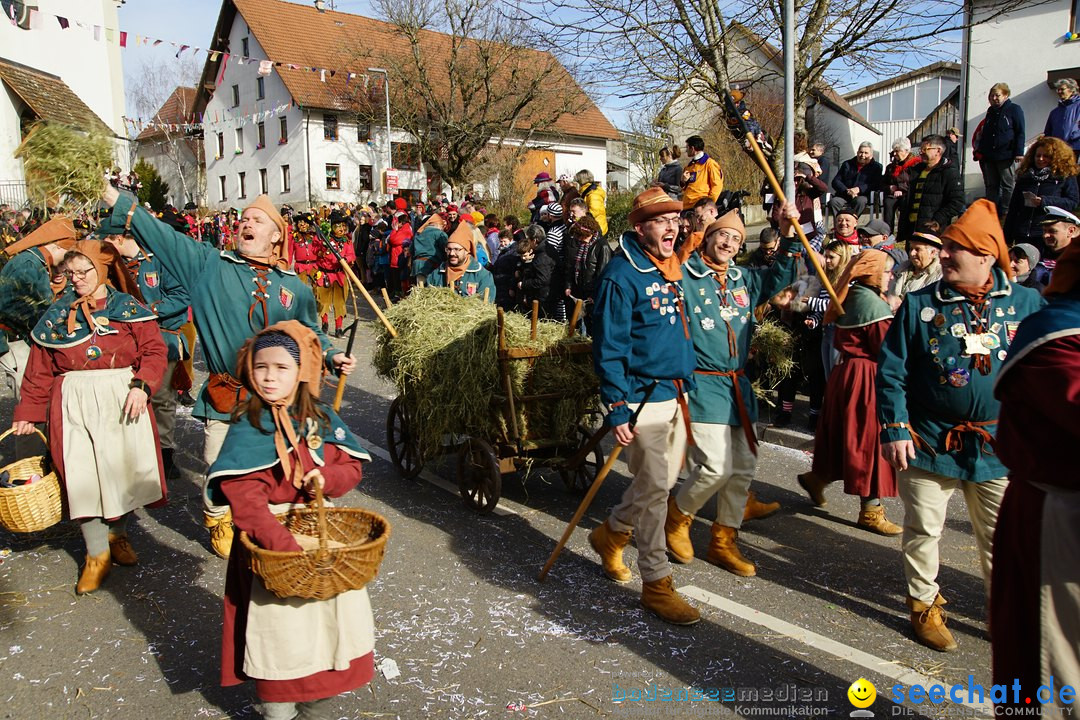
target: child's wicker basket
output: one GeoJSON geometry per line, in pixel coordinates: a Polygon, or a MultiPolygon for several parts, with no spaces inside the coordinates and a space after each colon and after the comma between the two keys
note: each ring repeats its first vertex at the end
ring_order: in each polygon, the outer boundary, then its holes
{"type": "MultiPolygon", "coordinates": [[[[41,480],[11,488],[0,488],[0,525],[12,532],[25,533],[40,531],[60,522],[63,514],[61,485],[55,471],[46,472],[47,460],[45,455],[24,458],[0,468],[0,472],[7,471],[11,482],[25,480],[36,474],[41,476],[41,480]]],[[[0,442],[13,433],[10,429],[0,435],[0,442]]],[[[47,440],[40,430],[34,429],[38,435],[47,446],[47,440]]]]}
{"type": "Polygon", "coordinates": [[[381,515],[365,509],[326,507],[321,490],[316,482],[316,507],[294,510],[277,517],[290,532],[319,538],[318,549],[295,552],[270,551],[257,546],[244,531],[240,533],[240,540],[250,557],[250,567],[269,591],[282,598],[293,597],[321,600],[331,598],[345,591],[361,589],[376,576],[383,557],[390,532],[389,523],[381,515]],[[328,540],[341,543],[343,547],[328,547],[328,540]]]}

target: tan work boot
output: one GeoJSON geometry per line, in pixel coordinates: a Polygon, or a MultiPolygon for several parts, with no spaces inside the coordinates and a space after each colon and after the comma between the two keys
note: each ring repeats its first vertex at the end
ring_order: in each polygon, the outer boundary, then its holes
{"type": "Polygon", "coordinates": [[[684,564],[690,563],[694,557],[693,547],[690,539],[689,532],[695,516],[685,514],[679,509],[674,496],[670,496],[668,504],[667,518],[665,522],[665,533],[668,552],[675,561],[684,564]]]}
{"type": "Polygon", "coordinates": [[[744,512],[743,521],[765,518],[777,512],[780,508],[780,502],[763,503],[757,500],[755,493],[749,490],[744,512]]]}
{"type": "Polygon", "coordinates": [[[138,559],[137,555],[132,547],[126,534],[113,534],[109,533],[109,546],[112,561],[121,566],[132,566],[136,564],[138,559]]]}
{"type": "Polygon", "coordinates": [[[903,528],[891,522],[886,518],[884,506],[875,506],[877,507],[865,508],[860,511],[857,526],[874,533],[886,536],[895,536],[903,533],[903,528]]]}
{"type": "Polygon", "coordinates": [[[932,649],[943,652],[951,651],[957,648],[957,644],[953,636],[946,626],[946,615],[941,606],[946,602],[939,594],[932,605],[917,600],[909,596],[906,602],[911,611],[911,621],[917,640],[921,643],[932,649]]]}
{"type": "Polygon", "coordinates": [[[665,621],[677,625],[690,625],[696,623],[700,620],[700,612],[681,598],[674,588],[672,576],[668,575],[660,580],[643,583],[642,588],[641,605],[665,621]]]}
{"type": "Polygon", "coordinates": [[[799,484],[807,493],[814,505],[818,507],[824,507],[827,503],[824,492],[828,483],[821,479],[816,473],[810,472],[797,475],[797,480],[799,484]]]}
{"type": "Polygon", "coordinates": [[[90,593],[98,589],[111,570],[112,564],[110,553],[108,551],[96,556],[86,555],[85,563],[76,587],[76,594],[81,595],[90,593]]]}
{"type": "Polygon", "coordinates": [[[221,557],[227,559],[230,553],[234,534],[231,509],[221,516],[214,516],[204,513],[204,526],[210,529],[211,545],[214,552],[221,557]]]}
{"type": "Polygon", "coordinates": [[[631,571],[625,564],[623,560],[623,550],[629,544],[631,537],[631,532],[618,532],[611,529],[606,519],[602,524],[593,529],[589,534],[588,538],[591,546],[601,558],[603,571],[608,578],[616,582],[623,583],[631,580],[631,571]]]}
{"type": "Polygon", "coordinates": [[[710,563],[743,577],[751,577],[756,575],[756,566],[743,556],[736,545],[737,529],[714,523],[712,527],[712,538],[705,560],[710,563]]]}

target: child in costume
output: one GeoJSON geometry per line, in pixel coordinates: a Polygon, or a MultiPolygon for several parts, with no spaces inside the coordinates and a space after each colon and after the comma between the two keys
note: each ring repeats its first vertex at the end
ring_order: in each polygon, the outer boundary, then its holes
{"type": "MultiPolygon", "coordinates": [[[[275,515],[312,499],[318,482],[327,498],[344,495],[361,481],[361,462],[371,459],[337,414],[317,401],[323,366],[318,336],[298,321],[290,320],[267,327],[246,344],[238,358],[238,374],[249,392],[249,400],[238,408],[220,454],[210,471],[211,491],[231,504],[235,526],[261,548],[276,551],[301,551],[295,537],[275,519],[275,515]]],[[[337,716],[333,697],[361,687],[373,678],[374,623],[366,589],[344,592],[328,600],[282,599],[271,593],[252,572],[237,533],[227,569],[222,657],[222,686],[231,686],[253,678],[265,718],[272,720],[319,720],[337,716]]]]}

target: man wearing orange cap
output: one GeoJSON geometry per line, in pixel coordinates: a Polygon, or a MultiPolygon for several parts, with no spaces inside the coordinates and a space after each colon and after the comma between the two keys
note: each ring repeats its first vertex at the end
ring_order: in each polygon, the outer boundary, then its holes
{"type": "Polygon", "coordinates": [[[990,592],[991,544],[1001,500],[1007,483],[1005,467],[995,453],[995,435],[1000,407],[993,395],[993,383],[1022,320],[1045,304],[1036,292],[1012,283],[1009,255],[994,204],[980,199],[941,234],[941,280],[908,295],[898,311],[881,348],[877,379],[878,409],[882,427],[882,456],[899,471],[898,490],[905,506],[903,556],[911,621],[918,641],[938,651],[948,651],[957,645],[946,626],[937,579],[939,564],[938,545],[944,526],[949,497],[958,488],[962,489],[970,515],[986,588],[990,592]]]}
{"type": "Polygon", "coordinates": [[[1001,421],[997,435],[1000,458],[1009,469],[1009,485],[1002,502],[994,542],[990,613],[994,684],[1019,684],[1019,693],[1000,704],[1032,708],[1040,704],[1042,717],[1067,716],[1078,707],[1076,698],[1062,698],[1057,690],[1080,686],[1080,649],[1076,642],[1076,622],[1080,615],[1080,598],[1076,593],[1076,569],[1080,564],[1080,478],[1076,471],[1076,450],[1080,436],[1080,244],[1072,242],[1061,255],[1046,293],[1049,305],[1023,321],[997,379],[995,394],[1001,402],[1001,421]],[[1051,689],[1051,698],[1038,690],[1043,684],[1051,689]]]}
{"type": "Polygon", "coordinates": [[[446,261],[440,264],[427,278],[428,284],[434,287],[447,287],[463,297],[480,297],[489,302],[495,302],[495,289],[493,277],[490,272],[480,264],[476,257],[476,243],[472,225],[468,222],[461,222],[447,240],[445,247],[446,261]]]}
{"type": "Polygon", "coordinates": [[[0,271],[0,371],[11,380],[17,400],[30,350],[27,340],[33,327],[64,285],[61,281],[55,287],[51,283],[53,269],[58,267],[67,250],[73,247],[77,237],[76,230],[70,218],[61,217],[50,220],[22,239],[4,248],[9,259],[0,271]]]}
{"type": "Polygon", "coordinates": [[[633,532],[637,531],[638,563],[642,581],[641,604],[667,622],[686,626],[700,621],[700,613],[675,591],[664,531],[668,495],[677,480],[687,442],[689,419],[685,396],[693,384],[695,358],[682,287],[683,273],[674,251],[682,205],[657,186],[635,196],[628,220],[633,228],[620,238],[621,251],[607,264],[598,283],[593,314],[594,327],[593,358],[602,401],[609,411],[606,420],[617,442],[625,447],[632,481],[607,519],[589,534],[590,545],[600,556],[605,575],[616,582],[629,582],[631,574],[622,557],[633,532]],[[643,405],[646,390],[657,381],[647,403],[643,405]],[[634,428],[628,423],[635,410],[640,412],[634,428]]]}
{"type": "MultiPolygon", "coordinates": [[[[262,195],[242,213],[237,235],[237,251],[219,251],[203,243],[194,242],[141,209],[130,194],[121,194],[110,185],[102,199],[114,209],[98,231],[106,235],[121,234],[127,224],[140,246],[154,253],[161,262],[189,291],[194,322],[203,341],[203,350],[210,377],[200,393],[192,414],[205,422],[204,458],[209,466],[216,460],[235,408],[246,395],[234,375],[237,354],[247,339],[270,324],[296,318],[319,335],[327,367],[346,375],[355,368],[355,359],[336,350],[325,333],[320,332],[314,297],[310,288],[294,273],[284,268],[283,252],[286,224],[267,196],[262,195]]],[[[204,491],[205,514],[204,523],[211,531],[211,544],[215,552],[226,558],[232,545],[232,522],[228,507],[213,505],[204,491]]]]}

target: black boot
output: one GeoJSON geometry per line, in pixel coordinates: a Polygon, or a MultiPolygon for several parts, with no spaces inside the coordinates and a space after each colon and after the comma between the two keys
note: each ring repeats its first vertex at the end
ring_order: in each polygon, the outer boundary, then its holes
{"type": "Polygon", "coordinates": [[[327,321],[323,321],[321,325],[321,329],[323,334],[327,334],[329,329],[329,325],[327,321]]]}
{"type": "Polygon", "coordinates": [[[191,395],[189,391],[185,390],[178,393],[178,400],[180,404],[186,407],[190,407],[194,406],[196,402],[195,398],[191,395]]]}
{"type": "Polygon", "coordinates": [[[343,328],[341,327],[337,327],[335,331],[334,336],[336,338],[343,338],[345,334],[343,328]]]}
{"type": "Polygon", "coordinates": [[[166,480],[175,480],[181,477],[180,471],[174,462],[174,449],[170,448],[162,448],[161,452],[162,456],[163,469],[166,480]]]}
{"type": "Polygon", "coordinates": [[[782,410],[777,413],[773,421],[773,426],[782,428],[790,425],[792,417],[791,411],[782,410]]]}

